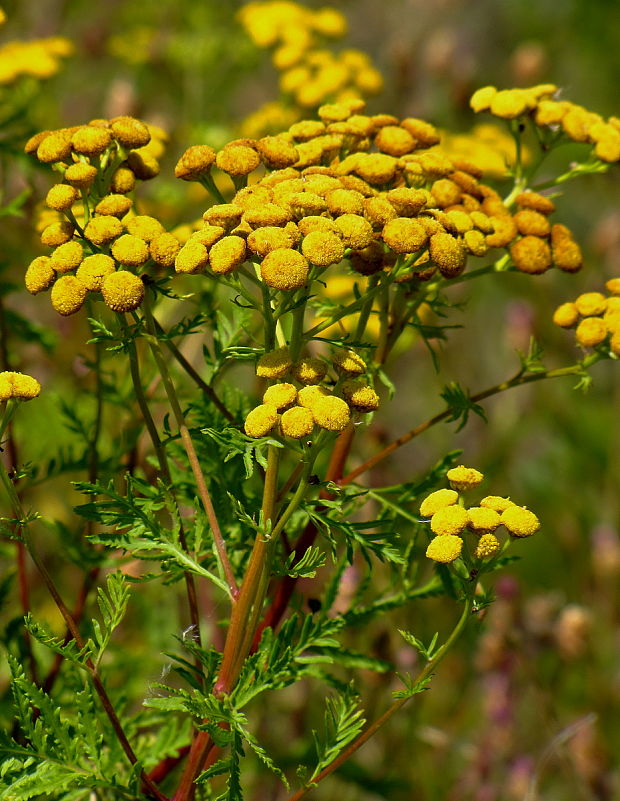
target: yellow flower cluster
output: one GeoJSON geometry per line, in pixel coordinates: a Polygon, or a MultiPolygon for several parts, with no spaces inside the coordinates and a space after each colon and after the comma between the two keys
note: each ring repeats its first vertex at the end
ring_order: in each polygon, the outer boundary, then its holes
{"type": "MultiPolygon", "coordinates": [[[[280,90],[290,103],[302,110],[311,110],[328,101],[335,102],[377,94],[383,87],[382,76],[365,53],[354,49],[347,49],[335,54],[323,46],[323,39],[340,39],[347,33],[347,22],[343,15],[334,8],[328,7],[312,10],[289,0],[268,0],[261,2],[250,2],[239,11],[240,21],[257,46],[263,48],[272,48],[272,59],[274,66],[280,73],[280,90]]],[[[263,133],[275,130],[272,126],[274,108],[273,104],[251,120],[250,131],[263,133]],[[266,127],[257,128],[260,123],[266,127]]],[[[278,114],[282,115],[287,106],[279,103],[278,114]]]]}
{"type": "Polygon", "coordinates": [[[176,175],[187,180],[211,181],[214,167],[229,175],[237,192],[229,203],[214,205],[204,213],[205,227],[191,235],[187,259],[179,255],[177,272],[210,271],[216,275],[232,272],[247,259],[260,264],[261,279],[274,290],[291,291],[304,287],[329,266],[346,258],[354,271],[366,276],[407,262],[407,279],[428,280],[438,272],[447,280],[463,273],[469,256],[482,257],[492,248],[508,248],[516,267],[525,273],[540,273],[552,266],[571,272],[581,267],[581,252],[565,226],[550,225],[548,217],[555,207],[547,197],[527,191],[516,197],[517,211],[513,214],[494,189],[482,182],[480,169],[465,160],[449,158],[438,145],[440,140],[437,130],[426,121],[410,117],[402,120],[387,114],[365,115],[362,100],[320,106],[318,120],[301,120],[278,135],[234,140],[217,152],[205,145],[189,147],[177,164],[176,175]]]}
{"type": "Polygon", "coordinates": [[[0,373],[0,402],[4,402],[11,399],[24,400],[30,400],[35,398],[41,393],[41,386],[36,379],[26,374],[19,372],[5,371],[0,373]]]}
{"type": "Polygon", "coordinates": [[[70,41],[62,37],[52,37],[29,41],[11,41],[0,45],[0,86],[6,86],[14,83],[22,77],[31,77],[37,79],[48,79],[57,73],[61,67],[61,60],[72,54],[73,46],[70,41]]]}
{"type": "Polygon", "coordinates": [[[150,262],[169,269],[173,264],[182,245],[154,217],[133,214],[131,197],[127,197],[138,181],[152,178],[159,173],[158,157],[163,153],[164,131],[130,117],[119,117],[109,120],[94,120],[87,125],[39,133],[26,142],[25,152],[36,156],[41,162],[53,165],[63,180],[50,188],[45,204],[57,217],[41,231],[41,243],[53,249],[50,255],[36,257],[26,270],[25,281],[27,290],[34,294],[50,289],[52,306],[60,315],[67,316],[81,310],[89,292],[100,293],[106,305],[116,312],[128,312],[138,307],[144,298],[144,284],[134,270],[144,270],[150,262]]]}
{"type": "Polygon", "coordinates": [[[593,145],[596,157],[602,161],[611,163],[620,161],[620,118],[613,116],[607,119],[577,104],[563,100],[555,99],[558,93],[557,87],[552,84],[543,84],[534,87],[519,89],[498,90],[492,86],[487,86],[477,90],[470,99],[471,108],[476,112],[488,111],[495,116],[506,119],[513,119],[528,115],[538,127],[560,129],[567,138],[575,142],[593,145]]]}
{"type": "Polygon", "coordinates": [[[576,328],[575,333],[577,343],[585,348],[603,346],[616,356],[620,357],[620,278],[613,278],[606,282],[607,296],[598,292],[589,292],[581,294],[572,302],[561,304],[554,313],[553,318],[554,323],[563,328],[576,328]]]}
{"type": "Polygon", "coordinates": [[[245,433],[252,437],[262,437],[273,431],[278,424],[281,435],[299,440],[311,435],[315,426],[330,432],[340,432],[348,426],[354,413],[366,413],[378,410],[380,398],[364,376],[368,367],[358,354],[351,350],[339,350],[331,355],[331,364],[318,357],[306,356],[293,364],[288,346],[263,355],[258,361],[256,370],[257,376],[278,382],[271,385],[264,393],[261,404],[250,411],[245,422],[245,433]],[[331,391],[320,385],[326,378],[336,387],[331,391]],[[335,377],[328,376],[330,366],[334,369],[335,377]],[[280,382],[289,375],[291,382],[280,382]]]}
{"type": "Polygon", "coordinates": [[[421,503],[420,514],[423,518],[429,518],[430,528],[434,536],[426,551],[426,556],[436,562],[449,564],[461,556],[465,544],[464,535],[467,531],[476,538],[472,556],[477,560],[487,559],[497,554],[502,546],[497,534],[499,528],[503,526],[511,537],[521,538],[530,536],[538,531],[540,524],[536,515],[526,508],[517,505],[508,498],[497,496],[485,496],[478,505],[467,508],[459,502],[459,493],[476,488],[484,479],[483,473],[461,465],[448,471],[447,476],[453,489],[440,489],[427,496],[421,503]]]}

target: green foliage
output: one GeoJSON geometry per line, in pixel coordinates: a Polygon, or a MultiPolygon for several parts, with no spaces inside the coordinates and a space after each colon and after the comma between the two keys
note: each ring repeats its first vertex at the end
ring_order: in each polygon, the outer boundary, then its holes
{"type": "Polygon", "coordinates": [[[317,763],[308,783],[313,781],[323,769],[327,767],[362,730],[366,722],[362,711],[359,707],[359,697],[353,693],[352,688],[347,688],[346,693],[338,696],[327,697],[324,724],[324,730],[321,736],[314,730],[313,735],[317,756],[317,763]]]}

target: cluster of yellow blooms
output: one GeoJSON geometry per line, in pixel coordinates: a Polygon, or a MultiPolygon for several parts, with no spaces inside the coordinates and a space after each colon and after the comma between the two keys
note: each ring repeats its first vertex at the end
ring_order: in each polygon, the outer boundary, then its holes
{"type": "Polygon", "coordinates": [[[26,401],[37,397],[41,391],[41,387],[38,381],[34,378],[21,372],[5,371],[0,373],[0,402],[4,402],[12,399],[22,400],[26,401]]]}
{"type": "Polygon", "coordinates": [[[555,99],[559,89],[553,84],[542,84],[531,88],[499,90],[492,86],[487,86],[479,89],[471,96],[470,105],[475,112],[488,111],[495,116],[505,119],[515,119],[528,115],[538,127],[561,130],[571,141],[593,145],[596,157],[602,161],[611,163],[620,161],[620,118],[613,116],[605,120],[602,116],[569,101],[555,99]]]}
{"type": "MultiPolygon", "coordinates": [[[[59,71],[61,64],[61,59],[73,54],[73,46],[70,41],[62,37],[51,37],[49,38],[26,41],[10,41],[0,45],[0,86],[6,86],[14,83],[22,77],[30,77],[38,79],[46,79],[51,77],[59,71]]],[[[6,21],[5,12],[0,8],[0,26],[6,21]]]]}
{"type": "Polygon", "coordinates": [[[536,275],[554,266],[572,273],[582,267],[581,253],[567,228],[549,223],[548,216],[555,208],[551,200],[534,192],[522,192],[516,199],[518,210],[513,214],[495,190],[481,181],[481,171],[465,160],[448,158],[438,145],[440,137],[433,125],[414,117],[401,120],[388,114],[364,115],[362,100],[321,106],[318,120],[302,120],[279,135],[232,141],[218,152],[207,146],[193,146],[184,153],[176,167],[176,176],[188,180],[210,180],[213,165],[230,176],[237,190],[230,203],[214,205],[204,213],[205,227],[193,235],[176,257],[176,272],[189,273],[209,270],[214,275],[231,273],[248,258],[260,265],[260,278],[271,288],[287,291],[302,288],[329,266],[347,258],[353,270],[365,276],[406,263],[408,273],[397,278],[428,280],[438,272],[447,279],[459,276],[466,268],[468,256],[482,257],[492,248],[507,248],[518,270],[536,275]],[[252,174],[259,169],[266,173],[257,179],[252,174]]]}
{"type": "Polygon", "coordinates": [[[328,377],[329,364],[319,357],[309,356],[299,359],[294,365],[288,347],[266,353],[259,359],[256,370],[257,376],[279,382],[270,386],[263,395],[263,403],[251,410],[245,421],[245,431],[248,436],[257,438],[266,436],[277,426],[282,435],[298,440],[311,435],[315,425],[326,431],[337,432],[344,430],[351,420],[352,413],[366,413],[374,411],[379,407],[379,396],[363,376],[367,371],[367,365],[357,353],[349,349],[337,350],[332,354],[331,364],[336,374],[333,391],[319,385],[328,377]],[[280,381],[288,375],[294,383],[280,381]]]}
{"type": "Polygon", "coordinates": [[[141,278],[132,271],[153,262],[166,268],[172,265],[180,244],[154,217],[132,214],[132,201],[128,194],[134,189],[137,180],[147,180],[159,174],[158,158],[163,151],[164,132],[128,116],[109,120],[95,119],[86,125],[35,134],[26,144],[25,152],[36,156],[40,162],[53,165],[63,179],[50,189],[46,198],[46,206],[58,214],[57,220],[46,226],[41,234],[41,243],[54,249],[50,255],[37,257],[28,267],[25,278],[26,287],[33,295],[51,288],[51,303],[57,312],[65,316],[75,313],[83,306],[89,292],[100,293],[107,306],[118,313],[134,310],[144,299],[144,286],[141,278]]]}
{"type": "MultiPolygon", "coordinates": [[[[240,21],[256,45],[262,48],[273,48],[272,61],[280,76],[280,89],[290,104],[304,110],[315,109],[323,103],[365,97],[378,93],[383,87],[382,76],[372,63],[368,55],[359,50],[347,49],[336,54],[321,46],[321,38],[334,39],[343,37],[347,31],[347,21],[337,9],[326,7],[313,11],[289,0],[267,0],[267,2],[250,2],[239,11],[240,21]]],[[[245,128],[261,133],[282,129],[266,127],[273,120],[274,104],[269,104],[246,121],[245,128]]],[[[286,110],[286,104],[278,104],[282,110],[286,110]]]]}
{"type": "Polygon", "coordinates": [[[590,347],[605,346],[616,356],[620,357],[620,278],[613,278],[606,282],[607,296],[599,292],[589,292],[582,294],[572,302],[565,303],[559,306],[554,313],[553,320],[556,325],[565,328],[571,328],[576,327],[575,334],[578,344],[586,348],[590,347]]]}
{"type": "Polygon", "coordinates": [[[510,536],[520,538],[532,536],[541,527],[537,516],[526,508],[517,505],[508,498],[497,496],[485,496],[478,505],[467,508],[460,503],[459,493],[476,488],[484,479],[483,474],[472,468],[458,466],[448,471],[447,476],[452,488],[437,490],[425,498],[420,507],[420,516],[430,519],[430,528],[434,536],[426,551],[426,556],[436,562],[448,564],[460,557],[465,546],[464,533],[469,532],[476,538],[472,557],[479,560],[490,558],[499,552],[501,543],[497,536],[498,529],[503,526],[510,536]]]}

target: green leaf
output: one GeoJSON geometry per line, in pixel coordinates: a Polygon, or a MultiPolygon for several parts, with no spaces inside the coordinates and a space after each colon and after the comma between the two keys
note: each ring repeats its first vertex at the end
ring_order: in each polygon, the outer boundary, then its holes
{"type": "Polygon", "coordinates": [[[429,661],[436,655],[438,649],[436,647],[438,636],[438,632],[436,632],[428,646],[425,646],[424,643],[411,633],[400,629],[397,629],[406,642],[414,647],[420,654],[423,658],[429,661]]]}
{"type": "Polygon", "coordinates": [[[310,778],[309,783],[313,781],[323,769],[333,762],[346,746],[356,738],[363,728],[366,722],[363,716],[363,711],[359,706],[359,698],[350,686],[345,693],[327,698],[324,722],[324,730],[321,737],[313,730],[313,735],[318,758],[316,767],[310,778]]]}
{"type": "Polygon", "coordinates": [[[456,430],[459,431],[466,425],[470,413],[474,413],[480,417],[486,422],[487,420],[484,410],[480,405],[472,401],[467,391],[462,388],[457,382],[449,382],[440,394],[446,403],[450,413],[448,419],[450,422],[461,420],[456,430]]]}

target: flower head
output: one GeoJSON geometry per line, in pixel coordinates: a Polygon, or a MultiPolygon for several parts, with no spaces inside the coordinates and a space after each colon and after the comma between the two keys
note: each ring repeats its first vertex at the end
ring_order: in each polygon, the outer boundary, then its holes
{"type": "Polygon", "coordinates": [[[538,531],[540,527],[540,522],[535,514],[524,507],[513,505],[503,511],[501,515],[501,522],[514,537],[527,537],[532,535],[538,531]]]}
{"type": "Polygon", "coordinates": [[[484,480],[484,475],[476,469],[459,465],[458,467],[452,468],[447,472],[447,477],[453,489],[460,492],[469,490],[478,486],[484,480]]]}
{"type": "Polygon", "coordinates": [[[246,242],[242,237],[231,235],[220,239],[209,249],[209,259],[211,270],[217,274],[227,274],[231,272],[245,261],[246,257],[246,242]]]}
{"type": "Polygon", "coordinates": [[[271,404],[265,403],[256,407],[250,411],[246,418],[244,426],[245,433],[249,436],[255,438],[260,438],[266,436],[276,424],[278,420],[278,412],[277,407],[271,404]]]}
{"type": "Polygon", "coordinates": [[[327,372],[327,365],[322,359],[315,357],[306,357],[295,364],[292,369],[292,374],[296,380],[305,385],[315,385],[321,383],[327,372]]]}
{"type": "Polygon", "coordinates": [[[344,430],[350,422],[350,411],[346,402],[340,398],[332,395],[323,397],[319,397],[314,401],[310,407],[315,423],[320,427],[331,432],[338,432],[344,430]]]}
{"type": "Polygon", "coordinates": [[[114,258],[121,264],[127,266],[139,266],[145,263],[149,257],[149,249],[147,243],[139,237],[131,234],[124,234],[114,241],[111,247],[111,252],[114,258]]]}
{"type": "Polygon", "coordinates": [[[41,393],[41,385],[36,379],[26,374],[20,372],[8,371],[0,372],[0,402],[15,399],[27,401],[35,398],[41,393]]]}
{"type": "Polygon", "coordinates": [[[270,252],[262,261],[260,269],[263,282],[272,288],[284,291],[291,291],[305,286],[309,271],[309,264],[306,258],[299,252],[289,248],[279,248],[270,252]]]}
{"type": "Polygon", "coordinates": [[[273,379],[280,379],[287,373],[292,363],[288,347],[284,346],[276,350],[265,353],[259,358],[256,369],[256,375],[259,377],[273,379]]]}
{"type": "Polygon", "coordinates": [[[25,283],[27,291],[34,295],[46,290],[52,285],[56,277],[56,274],[52,266],[50,257],[45,256],[35,257],[28,267],[25,276],[25,283]]]}
{"type": "Polygon", "coordinates": [[[440,509],[447,506],[451,506],[457,503],[458,499],[458,493],[452,489],[441,489],[433,492],[424,499],[420,506],[420,515],[423,517],[431,517],[440,509]]]}
{"type": "Polygon", "coordinates": [[[463,507],[453,504],[440,507],[432,516],[430,523],[431,529],[435,535],[457,535],[461,533],[469,523],[469,517],[468,513],[463,507]]]}
{"type": "Polygon", "coordinates": [[[463,544],[463,540],[458,536],[449,533],[442,536],[436,536],[427,547],[426,556],[436,562],[447,564],[454,562],[461,554],[463,544]]]}
{"type": "Polygon", "coordinates": [[[265,392],[263,396],[263,403],[274,405],[279,411],[290,406],[295,402],[297,395],[297,391],[294,385],[289,383],[278,383],[269,387],[265,392]]]}
{"type": "Polygon", "coordinates": [[[110,256],[103,254],[93,254],[85,258],[77,269],[76,276],[87,289],[93,291],[101,291],[101,287],[104,279],[109,275],[115,272],[115,265],[114,261],[110,256]]]}
{"type": "Polygon", "coordinates": [[[501,546],[499,541],[495,535],[489,532],[482,535],[474,552],[474,557],[481,559],[490,557],[497,553],[501,546]]]}
{"type": "Polygon", "coordinates": [[[120,270],[106,276],[102,281],[101,290],[104,302],[112,310],[118,312],[130,312],[137,308],[141,303],[144,297],[144,285],[140,278],[129,271],[120,270]]]}
{"type": "Polygon", "coordinates": [[[283,412],[280,421],[280,426],[283,435],[288,436],[294,439],[301,439],[307,437],[312,433],[314,426],[314,418],[310,409],[302,406],[295,406],[283,412]]]}
{"type": "Polygon", "coordinates": [[[86,286],[75,276],[69,275],[63,275],[55,281],[51,291],[51,300],[52,306],[57,312],[63,316],[68,316],[73,314],[80,310],[84,303],[88,290],[86,286]]]}

